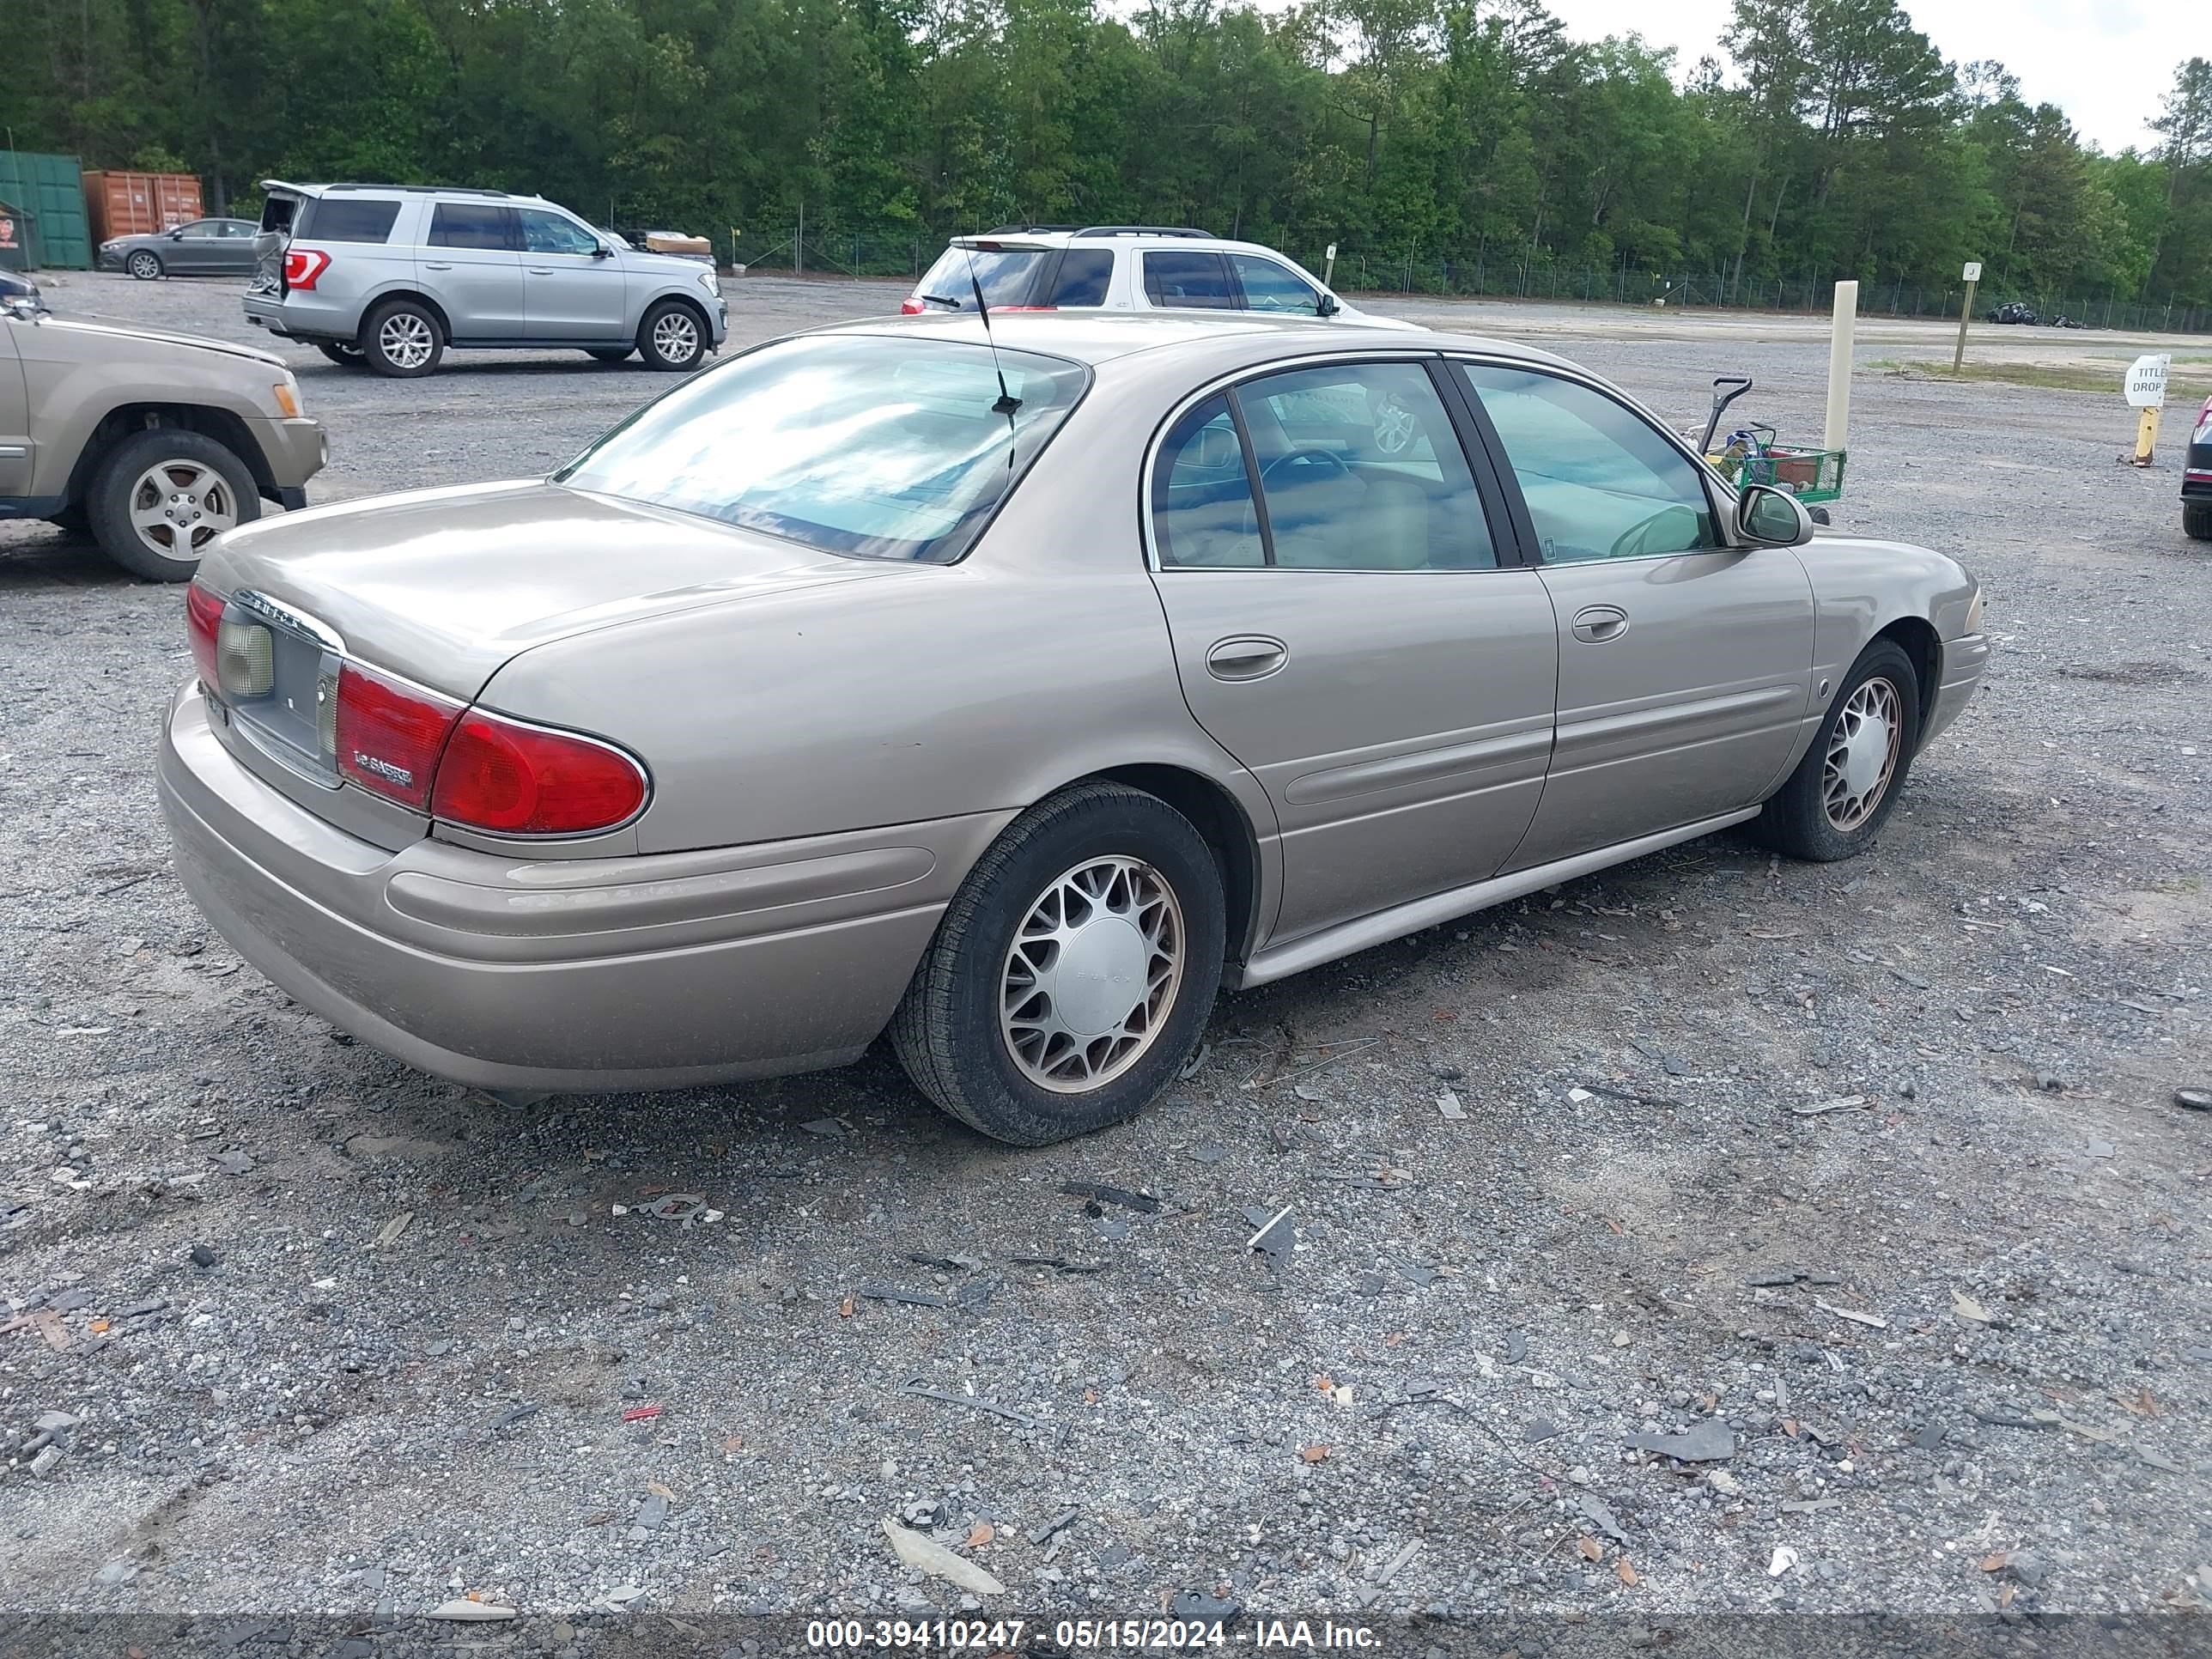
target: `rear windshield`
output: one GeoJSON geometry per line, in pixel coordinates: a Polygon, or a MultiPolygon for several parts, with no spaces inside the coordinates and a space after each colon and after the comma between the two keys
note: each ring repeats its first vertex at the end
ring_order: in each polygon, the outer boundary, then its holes
{"type": "Polygon", "coordinates": [[[555,477],[575,488],[694,513],[842,556],[948,563],[961,556],[1082,393],[1088,375],[1079,364],[1030,353],[966,343],[888,336],[812,337],[767,345],[701,374],[633,415],[555,477]],[[1018,408],[1000,408],[1000,376],[1018,408]]]}
{"type": "Polygon", "coordinates": [[[323,198],[303,203],[293,228],[295,240],[355,243],[382,243],[387,240],[401,204],[394,199],[323,198]]]}
{"type": "Polygon", "coordinates": [[[980,285],[987,305],[994,307],[1032,305],[1035,285],[1045,261],[1053,257],[1049,250],[993,250],[950,246],[923,278],[918,291],[926,298],[939,301],[942,309],[973,309],[974,284],[980,285]]]}

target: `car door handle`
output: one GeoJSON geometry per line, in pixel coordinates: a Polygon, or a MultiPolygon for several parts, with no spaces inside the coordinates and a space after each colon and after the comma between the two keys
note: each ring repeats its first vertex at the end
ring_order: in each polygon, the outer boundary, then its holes
{"type": "Polygon", "coordinates": [[[1618,607],[1610,605],[1592,605],[1577,611],[1571,621],[1571,630],[1575,639],[1591,643],[1604,643],[1620,637],[1629,628],[1629,619],[1626,612],[1618,607]]]}
{"type": "Polygon", "coordinates": [[[1217,641],[1207,652],[1206,659],[1208,671],[1217,679],[1233,682],[1255,680],[1265,678],[1282,668],[1287,661],[1287,647],[1282,641],[1266,636],[1237,636],[1217,641]]]}
{"type": "Polygon", "coordinates": [[[425,261],[422,267],[427,270],[441,271],[449,270],[453,268],[450,263],[425,261]]]}
{"type": "Polygon", "coordinates": [[[546,267],[531,267],[527,269],[530,274],[544,275],[553,274],[553,268],[546,267]]]}

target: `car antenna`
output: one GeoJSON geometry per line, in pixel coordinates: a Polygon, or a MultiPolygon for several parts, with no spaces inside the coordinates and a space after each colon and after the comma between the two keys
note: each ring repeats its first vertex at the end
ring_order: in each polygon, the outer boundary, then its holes
{"type": "Polygon", "coordinates": [[[1011,395],[1006,386],[989,318],[988,307],[974,264],[972,250],[963,249],[976,307],[991,351],[1000,396],[992,407],[992,413],[1004,413],[1009,420],[1010,437],[1014,431],[1013,416],[1023,401],[1011,395]]]}

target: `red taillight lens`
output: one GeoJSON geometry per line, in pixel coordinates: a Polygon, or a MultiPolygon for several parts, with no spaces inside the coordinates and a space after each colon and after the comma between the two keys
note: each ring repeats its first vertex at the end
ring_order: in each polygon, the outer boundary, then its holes
{"type": "Polygon", "coordinates": [[[354,783],[411,809],[427,811],[440,756],[465,705],[346,663],[339,672],[335,727],[336,761],[341,775],[354,783]]]}
{"type": "Polygon", "coordinates": [[[441,819],[491,833],[522,835],[580,834],[610,829],[631,818],[645,803],[647,784],[643,769],[628,755],[599,741],[514,722],[478,709],[463,715],[438,765],[432,811],[441,819]]]}
{"type": "Polygon", "coordinates": [[[283,275],[286,285],[290,289],[312,291],[321,276],[331,263],[331,255],[319,249],[294,247],[289,250],[284,256],[283,275]]]}
{"type": "Polygon", "coordinates": [[[927,307],[922,301],[910,295],[903,301],[901,307],[901,314],[908,316],[923,314],[927,307]]]}
{"type": "Polygon", "coordinates": [[[211,691],[219,687],[216,651],[216,638],[225,603],[224,599],[195,581],[188,586],[185,599],[190,641],[198,674],[204,685],[211,691]]]}

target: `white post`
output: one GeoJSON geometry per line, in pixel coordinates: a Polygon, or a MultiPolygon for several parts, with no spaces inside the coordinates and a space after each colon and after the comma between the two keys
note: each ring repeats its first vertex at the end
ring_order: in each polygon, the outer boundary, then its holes
{"type": "Polygon", "coordinates": [[[1851,365],[1858,288],[1857,281],[1841,281],[1835,283],[1824,448],[1840,451],[1847,447],[1851,365]]]}

